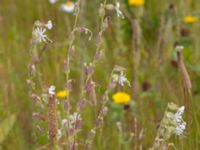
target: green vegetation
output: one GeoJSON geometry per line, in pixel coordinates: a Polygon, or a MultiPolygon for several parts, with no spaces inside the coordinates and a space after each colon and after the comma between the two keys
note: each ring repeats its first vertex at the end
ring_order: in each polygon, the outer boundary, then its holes
{"type": "Polygon", "coordinates": [[[65,0],[52,4],[47,0],[0,0],[0,143],[2,150],[19,150],[46,149],[53,144],[54,149],[74,149],[115,150],[148,149],[155,145],[156,137],[162,136],[161,149],[173,149],[188,150],[192,149],[196,150],[200,149],[200,61],[200,43],[199,39],[200,29],[200,1],[188,0],[148,0],[141,6],[130,5],[129,0],[120,0],[120,9],[125,17],[116,15],[116,0],[107,0],[106,4],[103,0],[79,0],[74,13],[64,12],[60,6],[65,0]],[[183,135],[172,134],[174,129],[169,127],[175,122],[166,117],[172,117],[180,107],[186,105],[183,117],[187,125],[183,135]],[[53,22],[53,28],[45,33],[53,42],[42,42],[34,41],[34,30],[45,25],[49,19],[53,22]],[[53,84],[56,88],[56,92],[66,90],[58,95],[49,93],[49,88],[53,84]],[[58,139],[51,138],[51,134],[59,136],[58,132],[54,133],[54,128],[61,131],[62,136],[58,139]],[[129,95],[120,95],[117,100],[113,100],[113,95],[119,91],[129,95]],[[120,75],[125,76],[124,85],[119,83],[120,75]],[[74,123],[78,125],[71,132],[69,125],[74,123]],[[163,126],[167,124],[168,131],[164,131],[163,126]],[[184,49],[180,50],[179,45],[184,46],[184,49]],[[80,123],[76,120],[79,115],[80,123]],[[56,125],[52,125],[51,118],[56,125]],[[170,133],[169,135],[161,135],[164,133],[170,133]],[[52,100],[52,104],[48,103],[52,100]]]}

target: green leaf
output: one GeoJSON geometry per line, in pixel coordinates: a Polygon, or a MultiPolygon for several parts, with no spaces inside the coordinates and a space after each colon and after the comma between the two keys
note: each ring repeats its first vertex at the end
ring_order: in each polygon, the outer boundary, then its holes
{"type": "Polygon", "coordinates": [[[1,121],[0,128],[0,143],[2,143],[5,139],[7,135],[8,135],[14,124],[16,120],[16,116],[14,115],[12,115],[7,118],[2,122],[1,121]]]}

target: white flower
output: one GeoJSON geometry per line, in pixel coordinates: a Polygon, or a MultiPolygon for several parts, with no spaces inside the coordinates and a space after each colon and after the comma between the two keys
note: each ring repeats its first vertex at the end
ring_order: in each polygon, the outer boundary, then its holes
{"type": "Polygon", "coordinates": [[[120,4],[121,3],[117,2],[115,8],[117,15],[117,16],[122,18],[123,20],[124,18],[124,16],[121,10],[120,9],[120,4]]]}
{"type": "Polygon", "coordinates": [[[56,87],[52,85],[51,85],[48,90],[48,93],[51,95],[55,95],[55,93],[56,87]]]}
{"type": "Polygon", "coordinates": [[[130,86],[130,84],[127,78],[126,77],[126,76],[122,70],[120,73],[120,75],[118,75],[114,74],[113,76],[113,80],[114,82],[118,82],[119,85],[124,86],[125,82],[126,83],[130,86]]]}
{"type": "Polygon", "coordinates": [[[52,22],[53,21],[49,20],[46,25],[45,25],[47,29],[51,30],[53,26],[52,22]]]}
{"type": "Polygon", "coordinates": [[[183,120],[182,115],[184,112],[185,107],[183,106],[179,108],[172,118],[175,124],[175,128],[174,133],[177,135],[182,135],[184,131],[186,128],[186,122],[183,120]]]}
{"type": "Polygon", "coordinates": [[[121,72],[119,77],[118,82],[121,86],[124,86],[124,83],[129,83],[129,82],[126,77],[124,73],[125,72],[121,72]]]}
{"type": "Polygon", "coordinates": [[[75,112],[75,114],[74,112],[71,116],[70,114],[70,118],[69,118],[71,123],[74,123],[78,120],[82,120],[80,114],[79,114],[75,112]]]}
{"type": "Polygon", "coordinates": [[[53,4],[57,2],[57,0],[49,0],[50,3],[53,4]]]}
{"type": "Polygon", "coordinates": [[[184,113],[185,107],[183,106],[179,108],[176,114],[178,115],[182,115],[184,113]]]}
{"type": "Polygon", "coordinates": [[[73,12],[75,8],[75,3],[71,2],[72,1],[67,1],[66,3],[61,5],[61,9],[65,12],[73,12]]]}
{"type": "Polygon", "coordinates": [[[182,122],[183,121],[182,116],[182,115],[184,112],[185,107],[183,106],[179,108],[173,117],[173,120],[178,123],[182,122]]]}
{"type": "Polygon", "coordinates": [[[36,27],[34,31],[33,32],[33,38],[34,42],[39,43],[44,42],[48,42],[46,41],[52,42],[47,36],[45,33],[46,31],[46,29],[42,27],[36,27]]]}
{"type": "Polygon", "coordinates": [[[177,125],[174,132],[176,135],[182,135],[183,134],[185,129],[186,129],[186,122],[184,122],[182,123],[177,125]]]}

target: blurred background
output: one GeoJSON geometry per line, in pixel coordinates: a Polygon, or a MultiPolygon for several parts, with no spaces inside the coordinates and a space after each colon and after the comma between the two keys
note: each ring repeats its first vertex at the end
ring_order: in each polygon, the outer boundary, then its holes
{"type": "MultiPolygon", "coordinates": [[[[178,69],[175,45],[184,45],[183,55],[185,64],[190,76],[193,85],[192,92],[192,101],[194,105],[191,109],[193,117],[195,116],[195,120],[187,125],[192,127],[186,132],[186,136],[180,139],[173,136],[171,140],[179,149],[191,149],[198,150],[200,146],[199,137],[200,139],[200,109],[199,105],[200,87],[200,55],[199,51],[200,47],[199,37],[200,31],[200,0],[149,0],[140,6],[132,4],[127,0],[119,0],[120,4],[120,9],[123,13],[125,17],[124,19],[119,18],[114,11],[109,11],[105,14],[110,17],[107,29],[103,35],[103,57],[96,67],[95,73],[93,78],[96,83],[97,100],[103,94],[110,74],[114,66],[118,65],[127,69],[126,73],[131,85],[137,80],[138,87],[137,96],[134,96],[132,87],[126,86],[122,89],[130,94],[134,102],[127,111],[123,106],[118,106],[112,102],[112,93],[110,93],[110,100],[108,104],[108,114],[105,119],[102,133],[95,137],[94,149],[133,149],[134,141],[128,140],[134,128],[131,119],[133,116],[138,119],[140,138],[138,142],[142,149],[147,149],[151,146],[156,134],[157,127],[163,116],[167,103],[173,102],[179,105],[184,104],[180,75],[178,69]],[[138,21],[138,41],[137,45],[139,61],[136,68],[133,67],[135,63],[134,50],[134,19],[138,21]],[[119,135],[118,127],[116,125],[117,122],[122,122],[124,135],[119,135]],[[132,76],[136,75],[137,79],[132,76]]],[[[39,68],[41,75],[41,83],[44,87],[38,86],[38,93],[44,92],[43,89],[53,84],[60,90],[64,88],[65,84],[65,76],[63,72],[63,63],[67,55],[67,47],[69,43],[69,35],[73,28],[75,16],[73,12],[66,12],[62,10],[61,5],[67,1],[61,0],[54,4],[47,0],[0,0],[0,113],[0,123],[5,123],[0,126],[0,131],[5,130],[9,132],[6,136],[0,135],[1,148],[7,150],[20,150],[35,149],[48,143],[47,128],[46,124],[34,120],[32,114],[37,111],[44,113],[47,109],[39,110],[33,101],[29,97],[28,86],[26,82],[28,78],[28,66],[31,60],[29,51],[32,35],[33,24],[37,20],[44,22],[51,20],[53,24],[53,29],[48,32],[48,37],[54,42],[47,45],[40,61],[39,68]],[[45,130],[37,131],[38,124],[45,130]],[[3,121],[8,120],[7,124],[3,121]]],[[[81,0],[81,6],[80,15],[78,19],[78,26],[82,27],[86,27],[92,31],[93,35],[92,39],[88,41],[88,35],[77,33],[74,45],[76,45],[76,51],[71,64],[71,78],[75,80],[71,94],[71,102],[74,107],[80,98],[81,90],[81,84],[84,82],[82,72],[83,68],[83,64],[91,62],[95,53],[97,37],[100,26],[99,7],[103,0],[81,0]]],[[[88,104],[81,114],[84,121],[82,131],[79,136],[84,140],[94,123],[95,117],[98,111],[91,108],[94,107],[88,104]]],[[[107,0],[108,3],[116,4],[117,0],[107,0]]]]}

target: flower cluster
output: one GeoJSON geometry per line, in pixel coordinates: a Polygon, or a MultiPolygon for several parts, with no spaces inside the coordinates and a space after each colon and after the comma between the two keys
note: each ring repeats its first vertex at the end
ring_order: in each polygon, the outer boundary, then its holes
{"type": "Polygon", "coordinates": [[[74,113],[70,115],[67,119],[63,119],[61,123],[61,127],[62,128],[58,129],[58,138],[59,140],[62,136],[62,130],[65,129],[67,130],[68,135],[73,136],[73,134],[74,134],[79,131],[80,127],[81,129],[81,124],[82,120],[81,116],[78,112],[74,112],[74,113]]]}
{"type": "MultiPolygon", "coordinates": [[[[121,87],[122,87],[126,84],[128,84],[129,87],[130,85],[130,83],[126,77],[125,73],[126,69],[120,66],[115,66],[114,71],[114,73],[112,75],[112,84],[114,85],[112,85],[114,88],[115,84],[117,84],[121,87]]],[[[125,92],[121,91],[117,92],[112,96],[112,98],[114,102],[114,103],[118,104],[127,105],[130,101],[131,100],[130,95],[125,92]]]]}
{"type": "Polygon", "coordinates": [[[186,129],[186,123],[183,119],[182,116],[184,112],[185,107],[183,106],[179,108],[178,106],[172,103],[168,104],[168,105],[163,118],[160,124],[160,126],[158,130],[157,135],[152,148],[150,149],[163,149],[162,145],[168,145],[168,139],[174,134],[179,136],[184,134],[184,130],[186,129]]]}
{"type": "Polygon", "coordinates": [[[186,122],[183,120],[182,115],[184,112],[185,107],[183,106],[179,108],[172,118],[174,122],[175,126],[174,134],[175,133],[177,135],[182,135],[184,131],[186,128],[186,122]]]}

